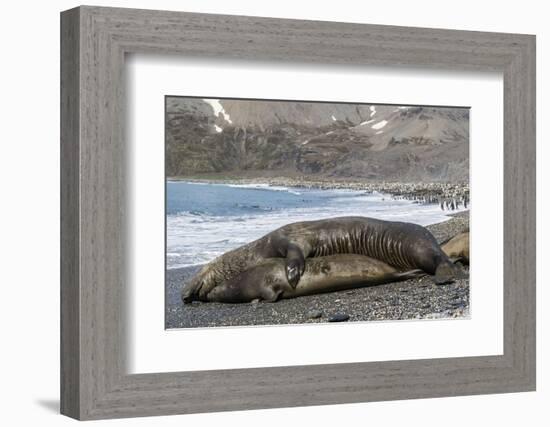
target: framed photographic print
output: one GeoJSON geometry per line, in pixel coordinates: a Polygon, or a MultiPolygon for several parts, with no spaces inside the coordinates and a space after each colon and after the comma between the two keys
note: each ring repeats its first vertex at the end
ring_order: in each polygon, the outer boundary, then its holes
{"type": "Polygon", "coordinates": [[[461,317],[467,315],[469,306],[467,271],[455,264],[469,264],[469,108],[408,106],[269,100],[195,98],[166,96],[166,328],[255,325],[288,323],[415,319],[426,317],[461,317]],[[440,224],[431,228],[441,239],[424,238],[425,228],[417,225],[440,224]],[[385,286],[368,286],[402,281],[392,292],[385,286]],[[227,303],[202,305],[192,309],[188,306],[202,302],[227,303]],[[424,278],[436,284],[453,286],[428,286],[424,278]],[[444,264],[431,264],[439,256],[444,264]]]}
{"type": "Polygon", "coordinates": [[[78,420],[236,410],[535,390],[535,36],[94,7],[84,6],[61,13],[62,64],[61,69],[62,171],[61,412],[78,420]]]}

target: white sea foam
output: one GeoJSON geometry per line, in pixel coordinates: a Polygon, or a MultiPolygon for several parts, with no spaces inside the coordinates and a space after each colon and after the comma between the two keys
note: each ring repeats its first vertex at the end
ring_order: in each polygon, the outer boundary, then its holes
{"type": "MultiPolygon", "coordinates": [[[[238,188],[260,189],[264,190],[279,191],[290,192],[288,193],[299,195],[301,193],[293,188],[282,186],[276,186],[268,184],[260,183],[256,183],[252,184],[222,184],[229,187],[238,188]]],[[[217,183],[213,185],[218,185],[217,183]]]]}
{"type": "Polygon", "coordinates": [[[370,106],[370,112],[371,110],[370,117],[372,117],[376,114],[376,110],[375,106],[370,106]]]}
{"type": "MultiPolygon", "coordinates": [[[[389,220],[413,222],[424,226],[448,220],[447,212],[442,212],[437,204],[425,205],[405,200],[394,200],[389,196],[375,192],[367,195],[363,191],[347,190],[326,190],[336,193],[336,197],[331,199],[330,206],[301,207],[297,208],[275,210],[258,215],[215,216],[186,213],[167,216],[167,256],[168,268],[174,268],[197,265],[207,263],[225,252],[254,240],[284,225],[294,222],[345,216],[366,216],[389,220]]],[[[233,186],[268,189],[276,191],[293,191],[284,187],[269,187],[263,184],[245,185],[231,185],[233,186]]]]}
{"type": "Polygon", "coordinates": [[[214,125],[216,132],[220,133],[222,132],[222,128],[217,125],[214,125]]]}

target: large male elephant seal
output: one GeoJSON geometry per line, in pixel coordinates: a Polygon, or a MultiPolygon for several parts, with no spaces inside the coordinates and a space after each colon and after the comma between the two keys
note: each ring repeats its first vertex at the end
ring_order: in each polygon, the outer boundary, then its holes
{"type": "Polygon", "coordinates": [[[223,254],[205,266],[183,289],[182,298],[185,303],[194,299],[204,300],[210,291],[218,285],[225,282],[259,264],[267,258],[285,258],[285,273],[288,283],[295,288],[304,272],[307,258],[341,254],[351,254],[362,255],[376,259],[403,271],[419,269],[430,275],[437,284],[447,283],[462,273],[441,249],[433,235],[424,227],[410,223],[387,221],[364,217],[340,217],[321,220],[300,222],[286,225],[250,243],[223,254]]]}
{"type": "Polygon", "coordinates": [[[395,268],[381,261],[361,255],[348,254],[307,258],[305,269],[295,289],[287,282],[285,259],[281,258],[270,258],[263,261],[258,265],[249,269],[218,285],[207,294],[202,297],[203,301],[231,303],[240,303],[258,300],[270,302],[295,297],[342,290],[404,280],[426,274],[420,270],[401,272],[395,268]]]}

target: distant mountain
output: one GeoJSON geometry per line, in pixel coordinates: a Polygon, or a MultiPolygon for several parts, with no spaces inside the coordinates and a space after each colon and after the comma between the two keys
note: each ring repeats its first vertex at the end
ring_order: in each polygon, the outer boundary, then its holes
{"type": "Polygon", "coordinates": [[[393,181],[468,181],[469,161],[469,110],[464,108],[422,107],[401,107],[381,105],[270,101],[222,100],[173,97],[167,99],[166,121],[167,176],[199,176],[203,174],[213,174],[248,177],[261,176],[313,176],[317,178],[350,178],[393,181]]]}

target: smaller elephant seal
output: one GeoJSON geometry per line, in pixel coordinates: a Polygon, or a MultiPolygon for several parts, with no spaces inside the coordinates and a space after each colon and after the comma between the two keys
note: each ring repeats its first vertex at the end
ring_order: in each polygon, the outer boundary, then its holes
{"type": "Polygon", "coordinates": [[[297,286],[293,288],[288,282],[286,276],[286,264],[284,258],[270,258],[217,286],[208,293],[202,297],[204,302],[243,303],[257,300],[269,302],[302,296],[362,287],[403,280],[424,275],[424,271],[418,270],[402,272],[384,262],[368,257],[360,255],[333,255],[307,259],[304,272],[297,286]]]}
{"type": "Polygon", "coordinates": [[[469,264],[470,252],[469,254],[470,239],[469,230],[464,232],[460,233],[449,239],[445,241],[441,244],[441,248],[450,259],[455,262],[461,262],[465,264],[469,264]]]}

